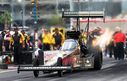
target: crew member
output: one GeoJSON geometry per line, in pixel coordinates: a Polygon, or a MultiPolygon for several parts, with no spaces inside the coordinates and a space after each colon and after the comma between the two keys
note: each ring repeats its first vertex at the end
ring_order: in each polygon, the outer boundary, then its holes
{"type": "Polygon", "coordinates": [[[119,57],[114,59],[123,60],[124,58],[124,46],[126,38],[124,32],[123,34],[120,28],[121,27],[116,27],[116,32],[114,36],[114,44],[116,51],[115,49],[115,54],[119,57]]]}
{"type": "Polygon", "coordinates": [[[91,46],[92,44],[93,46],[94,40],[95,40],[101,35],[100,30],[101,32],[101,28],[99,27],[96,28],[92,31],[89,33],[89,41],[86,41],[89,43],[87,44],[91,46]]]}
{"type": "Polygon", "coordinates": [[[83,30],[82,28],[81,33],[81,38],[83,43],[86,44],[86,34],[83,30]]]}
{"type": "Polygon", "coordinates": [[[125,33],[126,37],[126,43],[125,41],[124,51],[127,59],[127,33],[125,33]]]}
{"type": "Polygon", "coordinates": [[[55,32],[54,32],[53,36],[55,40],[54,49],[59,49],[61,45],[63,40],[64,40],[62,33],[60,32],[58,28],[55,28],[55,32]]]}
{"type": "Polygon", "coordinates": [[[114,46],[113,39],[111,39],[109,43],[110,44],[106,46],[106,53],[110,52],[109,53],[109,57],[112,58],[112,56],[114,53],[114,46]]]}
{"type": "Polygon", "coordinates": [[[14,48],[13,51],[14,49],[14,63],[16,64],[20,64],[21,62],[20,63],[21,59],[20,56],[22,49],[22,44],[24,40],[23,36],[18,32],[18,28],[16,28],[14,29],[15,33],[14,33],[11,38],[11,42],[14,48]]]}
{"type": "Polygon", "coordinates": [[[48,29],[42,29],[42,33],[39,38],[43,46],[42,47],[44,48],[41,48],[45,51],[48,50],[51,50],[51,45],[55,44],[54,43],[54,40],[52,36],[47,30],[48,29]]]}
{"type": "Polygon", "coordinates": [[[0,56],[3,50],[3,49],[2,46],[3,48],[3,43],[4,39],[2,35],[2,33],[0,33],[0,56]]]}
{"type": "Polygon", "coordinates": [[[11,35],[9,30],[6,30],[6,33],[4,37],[4,43],[5,49],[6,51],[10,51],[10,41],[11,35]]]}
{"type": "Polygon", "coordinates": [[[24,40],[22,44],[22,46],[23,50],[27,50],[28,46],[28,40],[29,40],[28,36],[23,29],[21,32],[24,38],[24,40]]]}

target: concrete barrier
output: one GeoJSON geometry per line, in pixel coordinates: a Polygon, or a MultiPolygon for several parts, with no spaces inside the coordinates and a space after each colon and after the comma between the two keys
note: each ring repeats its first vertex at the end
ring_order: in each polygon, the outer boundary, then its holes
{"type": "Polygon", "coordinates": [[[2,63],[4,64],[0,64],[0,69],[8,69],[8,64],[2,63]]]}

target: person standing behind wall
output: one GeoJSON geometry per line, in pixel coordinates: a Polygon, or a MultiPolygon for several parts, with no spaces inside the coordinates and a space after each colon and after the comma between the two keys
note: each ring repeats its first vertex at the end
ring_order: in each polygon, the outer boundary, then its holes
{"type": "Polygon", "coordinates": [[[20,64],[21,62],[20,58],[21,60],[20,56],[22,49],[22,44],[24,40],[23,36],[18,32],[18,28],[15,28],[14,30],[15,32],[13,36],[12,34],[11,41],[11,42],[14,48],[13,51],[14,49],[14,64],[20,64]]]}
{"type": "Polygon", "coordinates": [[[22,44],[22,47],[25,52],[28,48],[28,36],[23,29],[21,32],[23,36],[24,40],[22,44]]]}
{"type": "Polygon", "coordinates": [[[2,49],[3,45],[4,39],[2,35],[2,33],[0,33],[0,55],[1,55],[3,51],[3,47],[2,49]]]}
{"type": "Polygon", "coordinates": [[[62,32],[61,34],[58,28],[55,28],[55,31],[53,35],[52,35],[55,40],[54,49],[59,49],[62,43],[62,42],[64,39],[62,35],[62,32]]]}
{"type": "Polygon", "coordinates": [[[6,30],[6,33],[4,37],[4,43],[5,49],[6,51],[10,51],[10,41],[11,35],[9,30],[6,30]]]}
{"type": "Polygon", "coordinates": [[[114,41],[115,53],[118,57],[117,59],[117,57],[114,59],[123,60],[124,60],[124,46],[126,38],[124,32],[123,34],[120,28],[121,27],[116,27],[115,30],[116,28],[116,32],[113,38],[114,38],[114,41]]]}
{"type": "Polygon", "coordinates": [[[54,40],[52,36],[47,30],[48,29],[42,29],[42,33],[39,38],[42,44],[42,48],[45,52],[47,50],[51,50],[51,45],[55,44],[54,43],[54,40]]]}

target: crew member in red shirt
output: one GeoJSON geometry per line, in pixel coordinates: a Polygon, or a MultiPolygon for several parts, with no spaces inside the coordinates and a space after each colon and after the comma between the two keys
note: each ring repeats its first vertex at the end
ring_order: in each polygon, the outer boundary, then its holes
{"type": "Polygon", "coordinates": [[[124,32],[123,34],[120,28],[121,27],[116,27],[116,32],[114,36],[114,45],[116,49],[115,52],[117,53],[114,53],[118,56],[114,59],[123,60],[124,60],[124,46],[126,38],[124,32]]]}

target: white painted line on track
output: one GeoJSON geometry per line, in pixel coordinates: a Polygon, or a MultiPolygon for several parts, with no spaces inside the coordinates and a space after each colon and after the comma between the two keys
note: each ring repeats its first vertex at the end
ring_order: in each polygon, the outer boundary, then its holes
{"type": "Polygon", "coordinates": [[[3,73],[14,71],[18,70],[17,69],[17,67],[11,66],[9,66],[8,69],[0,69],[0,74],[3,73]]]}
{"type": "Polygon", "coordinates": [[[53,78],[55,79],[46,80],[49,81],[60,81],[60,78],[53,78]]]}
{"type": "Polygon", "coordinates": [[[21,81],[28,80],[30,78],[26,78],[24,79],[17,79],[12,81],[21,81]]]}
{"type": "Polygon", "coordinates": [[[105,64],[107,65],[103,65],[102,68],[103,69],[114,66],[116,64],[105,64]]]}
{"type": "Polygon", "coordinates": [[[16,69],[12,70],[0,70],[0,74],[2,73],[13,72],[11,71],[16,71],[16,69]]]}

